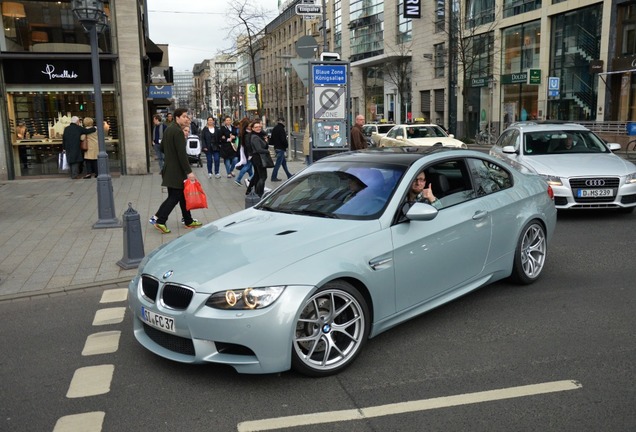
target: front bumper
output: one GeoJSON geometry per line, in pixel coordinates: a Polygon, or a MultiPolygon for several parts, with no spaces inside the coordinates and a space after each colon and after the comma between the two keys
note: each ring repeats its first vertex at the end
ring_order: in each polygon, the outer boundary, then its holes
{"type": "Polygon", "coordinates": [[[133,327],[135,337],[140,344],[150,351],[164,358],[183,363],[216,363],[230,365],[240,373],[256,374],[261,373],[275,373],[290,369],[291,361],[292,339],[294,335],[296,317],[301,307],[314,289],[312,286],[288,286],[278,299],[271,305],[265,309],[233,311],[215,309],[205,305],[210,294],[194,293],[191,302],[185,310],[176,310],[165,306],[161,300],[161,285],[155,302],[149,299],[140,291],[137,276],[129,284],[129,307],[133,315],[133,327]],[[169,332],[153,326],[145,322],[142,316],[142,308],[174,320],[174,332],[169,332]]]}
{"type": "Polygon", "coordinates": [[[586,187],[580,185],[582,179],[562,179],[563,185],[559,186],[552,185],[555,201],[555,207],[558,209],[590,209],[613,208],[615,209],[636,207],[636,184],[625,184],[623,178],[618,178],[615,183],[608,186],[586,187]],[[578,197],[580,189],[612,189],[612,196],[586,197],[578,197]]]}

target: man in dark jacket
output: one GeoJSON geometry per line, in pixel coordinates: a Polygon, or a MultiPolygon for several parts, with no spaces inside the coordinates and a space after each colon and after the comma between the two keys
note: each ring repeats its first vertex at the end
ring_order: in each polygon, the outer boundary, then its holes
{"type": "Polygon", "coordinates": [[[82,178],[81,173],[81,165],[84,161],[83,152],[80,147],[81,135],[95,132],[97,128],[93,127],[88,129],[80,126],[79,118],[76,116],[71,117],[71,123],[64,129],[62,141],[63,142],[63,146],[70,169],[70,177],[73,179],[77,179],[82,178]]]}
{"type": "Polygon", "coordinates": [[[363,115],[357,115],[355,119],[355,123],[351,130],[351,150],[361,150],[367,148],[367,142],[364,134],[362,128],[365,122],[365,119],[363,115]]]}
{"type": "Polygon", "coordinates": [[[288,148],[288,141],[284,123],[284,118],[279,117],[277,121],[277,125],[273,128],[269,144],[274,146],[276,157],[276,161],[272,173],[271,181],[275,182],[282,181],[277,178],[279,168],[282,166],[288,178],[291,178],[292,174],[289,170],[287,166],[285,155],[288,148]]]}
{"type": "Polygon", "coordinates": [[[186,109],[175,109],[174,116],[175,121],[165,130],[161,144],[161,149],[165,157],[162,175],[162,185],[167,188],[168,196],[156,213],[156,222],[153,226],[162,233],[166,234],[172,231],[165,225],[169,215],[178,203],[180,206],[186,228],[196,228],[203,224],[193,219],[190,211],[187,210],[184,192],[184,180],[188,180],[193,182],[197,180],[191,169],[186,150],[186,142],[182,128],[189,125],[189,118],[186,109]]]}

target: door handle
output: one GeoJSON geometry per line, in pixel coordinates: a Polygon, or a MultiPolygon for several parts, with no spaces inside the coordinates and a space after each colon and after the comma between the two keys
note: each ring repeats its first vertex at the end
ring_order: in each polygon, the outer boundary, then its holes
{"type": "Polygon", "coordinates": [[[476,211],[472,217],[473,220],[479,220],[485,218],[488,214],[488,212],[483,210],[479,211],[476,211]]]}

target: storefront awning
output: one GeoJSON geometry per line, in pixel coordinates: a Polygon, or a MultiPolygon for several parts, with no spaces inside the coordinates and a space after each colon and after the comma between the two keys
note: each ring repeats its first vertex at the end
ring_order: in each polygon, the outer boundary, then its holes
{"type": "Polygon", "coordinates": [[[154,63],[161,63],[163,56],[163,52],[150,38],[146,38],[145,49],[146,49],[146,53],[149,59],[154,63]]]}
{"type": "Polygon", "coordinates": [[[172,102],[170,99],[164,98],[157,98],[153,99],[149,99],[149,100],[153,105],[161,107],[168,106],[170,106],[172,102]]]}

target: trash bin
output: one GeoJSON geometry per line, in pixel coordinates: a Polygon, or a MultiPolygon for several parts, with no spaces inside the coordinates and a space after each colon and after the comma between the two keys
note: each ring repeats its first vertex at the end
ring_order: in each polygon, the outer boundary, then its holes
{"type": "Polygon", "coordinates": [[[626,126],[626,131],[628,136],[635,136],[636,134],[636,122],[628,122],[626,126]]]}

